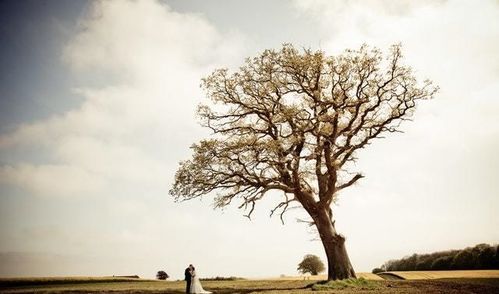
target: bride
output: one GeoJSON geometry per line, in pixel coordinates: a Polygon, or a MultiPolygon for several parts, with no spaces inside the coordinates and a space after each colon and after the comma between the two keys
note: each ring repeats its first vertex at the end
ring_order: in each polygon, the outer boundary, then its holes
{"type": "Polygon", "coordinates": [[[211,292],[204,290],[202,286],[198,276],[196,272],[194,267],[192,267],[191,275],[192,277],[190,289],[190,293],[201,294],[209,294],[213,292],[211,292]]]}

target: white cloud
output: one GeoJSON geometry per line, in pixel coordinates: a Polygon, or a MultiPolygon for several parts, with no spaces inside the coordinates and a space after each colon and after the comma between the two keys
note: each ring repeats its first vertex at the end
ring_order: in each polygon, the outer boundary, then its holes
{"type": "MultiPolygon", "coordinates": [[[[85,275],[137,274],[151,278],[158,269],[165,269],[173,278],[179,278],[186,264],[195,263],[203,275],[276,276],[282,273],[293,274],[299,258],[311,250],[321,252],[320,243],[311,243],[305,226],[294,223],[292,216],[284,228],[278,219],[268,220],[271,202],[258,207],[254,222],[248,222],[234,206],[222,212],[211,210],[211,199],[175,204],[167,192],[178,162],[189,157],[189,146],[206,131],[198,126],[194,116],[196,106],[204,95],[199,89],[200,79],[216,66],[233,67],[245,57],[245,38],[234,33],[222,34],[199,15],[179,14],[157,1],[100,1],[95,3],[88,17],[81,21],[81,28],[65,48],[64,58],[77,80],[85,80],[89,76],[99,76],[99,85],[80,85],[75,91],[84,98],[80,107],[49,119],[19,126],[14,132],[0,136],[0,153],[8,163],[0,167],[2,191],[21,189],[20,200],[6,194],[4,200],[8,207],[20,207],[12,226],[0,227],[3,237],[0,252],[9,252],[6,265],[0,271],[5,274],[12,263],[11,256],[21,256],[21,261],[36,264],[31,274],[85,275]],[[47,264],[46,260],[56,253],[63,262],[60,266],[47,264]],[[8,157],[14,150],[23,150],[19,162],[8,157]],[[29,159],[42,153],[41,158],[29,159]]],[[[24,266],[18,265],[10,273],[29,275],[24,266]]]]}
{"type": "Polygon", "coordinates": [[[1,167],[2,173],[9,176],[2,181],[27,187],[40,193],[51,194],[56,190],[61,194],[73,195],[78,189],[77,181],[81,181],[81,187],[91,187],[94,180],[101,186],[115,180],[147,186],[164,186],[165,177],[171,175],[172,171],[167,172],[166,166],[175,164],[179,153],[184,155],[195,134],[188,133],[199,129],[194,118],[194,110],[203,95],[199,89],[200,78],[217,64],[228,64],[236,56],[240,59],[242,38],[234,34],[229,36],[222,35],[200,15],[175,13],[168,6],[157,1],[99,1],[94,3],[86,18],[81,21],[80,29],[65,47],[64,60],[74,71],[74,75],[104,75],[105,87],[80,88],[75,91],[85,99],[80,107],[57,117],[21,126],[12,133],[0,137],[0,147],[4,150],[30,145],[48,153],[53,162],[33,166],[27,163],[1,167]]]}
{"type": "MultiPolygon", "coordinates": [[[[84,99],[78,108],[42,121],[21,125],[11,133],[0,136],[0,154],[2,158],[0,169],[0,184],[4,194],[20,190],[24,201],[47,204],[36,208],[33,216],[28,209],[15,216],[28,221],[15,224],[15,228],[1,227],[4,237],[1,246],[1,251],[46,252],[42,256],[58,253],[72,256],[73,262],[53,269],[59,274],[76,274],[89,273],[88,258],[102,259],[105,264],[99,263],[92,274],[113,274],[126,269],[151,276],[159,259],[159,267],[174,252],[181,252],[186,245],[171,241],[171,237],[190,240],[186,222],[196,210],[186,209],[181,214],[167,193],[178,161],[188,157],[190,145],[203,133],[195,119],[195,108],[204,95],[199,88],[200,79],[217,66],[230,66],[242,60],[244,38],[236,33],[222,34],[201,15],[176,13],[160,1],[147,0],[143,1],[96,1],[80,24],[78,31],[65,47],[63,57],[76,81],[83,82],[74,91],[84,99]],[[129,256],[133,251],[142,253],[135,258],[129,256]],[[98,83],[92,84],[92,76],[99,77],[98,83]],[[54,229],[44,235],[47,226],[54,229]],[[27,234],[26,232],[43,232],[39,234],[27,234]],[[14,153],[20,160],[11,159],[14,153]]],[[[207,237],[204,227],[191,228],[195,233],[207,237]]],[[[180,267],[187,262],[170,257],[176,262],[172,267],[180,267]]],[[[210,210],[204,205],[197,205],[197,210],[210,210]]],[[[16,202],[5,195],[4,202],[16,202]]]]}
{"type": "Polygon", "coordinates": [[[49,164],[40,165],[22,164],[17,164],[13,166],[5,165],[0,169],[0,184],[9,185],[14,185],[26,190],[36,195],[41,195],[51,197],[72,197],[90,195],[100,192],[104,185],[103,179],[98,177],[79,166],[63,164],[59,165],[49,164]]]}
{"type": "Polygon", "coordinates": [[[294,2],[298,10],[318,20],[323,47],[326,51],[338,53],[347,48],[357,48],[364,43],[386,49],[392,44],[402,42],[408,63],[415,66],[416,70],[424,76],[430,76],[446,90],[455,89],[452,93],[457,93],[470,87],[477,87],[485,83],[495,82],[498,73],[499,58],[496,53],[499,46],[499,25],[495,20],[499,15],[498,4],[494,1],[482,1],[478,4],[465,1],[369,1],[299,1],[294,2]],[[463,83],[456,83],[456,78],[463,79],[463,83]]]}

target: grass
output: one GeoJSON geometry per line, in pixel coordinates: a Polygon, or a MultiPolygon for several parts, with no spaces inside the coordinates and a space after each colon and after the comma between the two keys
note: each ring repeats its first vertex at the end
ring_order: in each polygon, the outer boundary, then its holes
{"type": "MultiPolygon", "coordinates": [[[[323,281],[305,280],[301,276],[294,280],[289,279],[203,281],[203,288],[218,294],[240,293],[245,294],[288,294],[338,293],[345,294],[376,293],[403,294],[430,293],[448,293],[452,294],[463,293],[499,293],[499,278],[457,278],[405,280],[394,281],[382,280],[371,280],[363,278],[324,283],[323,281]]],[[[68,277],[69,278],[30,278],[0,279],[0,293],[118,293],[164,293],[179,294],[185,292],[185,281],[164,281],[140,279],[68,277]]],[[[449,275],[442,273],[426,273],[430,275],[444,276],[449,275]]],[[[487,276],[488,274],[477,272],[474,276],[487,276]]]]}
{"type": "Polygon", "coordinates": [[[348,288],[364,290],[378,289],[378,283],[361,278],[356,279],[348,279],[336,281],[332,281],[325,283],[317,283],[312,286],[312,290],[316,291],[335,290],[342,290],[348,288]]]}
{"type": "MultiPolygon", "coordinates": [[[[303,280],[318,281],[322,281],[327,279],[327,275],[318,275],[316,276],[284,276],[277,279],[282,280],[303,280]]],[[[359,278],[363,278],[369,280],[382,280],[384,279],[375,274],[371,273],[364,273],[360,272],[362,273],[356,273],[358,279],[359,278]]]]}
{"type": "Polygon", "coordinates": [[[152,280],[133,278],[109,277],[35,277],[31,278],[0,278],[0,288],[20,286],[29,286],[52,285],[81,284],[85,284],[92,283],[90,284],[111,283],[119,283],[142,282],[150,282],[156,280],[152,280]]]}
{"type": "MultiPolygon", "coordinates": [[[[96,293],[109,292],[146,293],[185,293],[185,282],[181,281],[170,281],[140,280],[134,279],[130,281],[107,279],[90,279],[85,282],[80,279],[16,279],[15,283],[8,282],[4,279],[0,284],[0,293],[51,293],[74,292],[96,293]],[[20,280],[24,280],[21,284],[20,280]]],[[[248,280],[237,280],[233,281],[203,281],[202,283],[204,288],[215,293],[244,293],[270,291],[276,290],[280,291],[283,290],[304,289],[314,282],[307,281],[248,280]]]]}

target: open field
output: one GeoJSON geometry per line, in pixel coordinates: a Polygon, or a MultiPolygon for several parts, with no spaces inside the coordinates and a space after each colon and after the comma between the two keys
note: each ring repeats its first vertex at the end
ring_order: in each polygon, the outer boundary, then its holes
{"type": "MultiPolygon", "coordinates": [[[[313,280],[303,280],[303,276],[296,279],[285,278],[270,280],[204,281],[202,282],[205,289],[218,293],[260,293],[271,294],[292,293],[296,294],[303,293],[391,293],[395,294],[430,293],[499,293],[499,277],[492,278],[478,277],[492,274],[479,271],[467,271],[466,275],[474,277],[466,278],[434,278],[440,275],[445,276],[451,275],[447,273],[420,272],[431,278],[423,279],[416,275],[414,280],[367,280],[372,275],[366,275],[362,283],[351,285],[342,283],[334,283],[325,287],[318,285],[314,286],[315,289],[327,289],[322,291],[315,291],[311,288],[319,281],[313,280]]],[[[184,281],[163,281],[140,279],[114,278],[101,278],[69,277],[67,278],[30,278],[0,279],[0,293],[7,293],[130,293],[184,293],[185,285],[184,281]]]]}

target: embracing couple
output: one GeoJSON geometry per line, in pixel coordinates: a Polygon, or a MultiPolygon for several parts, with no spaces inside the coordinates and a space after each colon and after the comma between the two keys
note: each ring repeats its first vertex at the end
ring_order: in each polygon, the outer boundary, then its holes
{"type": "Polygon", "coordinates": [[[200,282],[198,275],[196,273],[195,268],[191,263],[188,268],[185,269],[186,292],[186,293],[207,294],[213,293],[205,290],[204,290],[200,282]]]}

